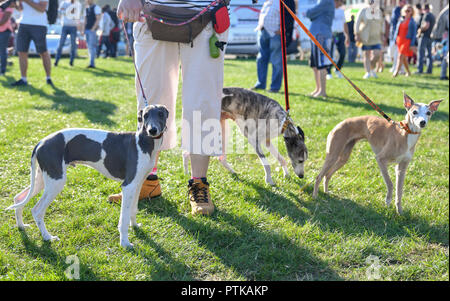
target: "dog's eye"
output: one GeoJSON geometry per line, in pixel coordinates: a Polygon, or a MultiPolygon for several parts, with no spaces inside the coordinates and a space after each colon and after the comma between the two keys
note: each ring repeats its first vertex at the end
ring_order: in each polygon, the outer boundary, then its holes
{"type": "Polygon", "coordinates": [[[431,112],[429,111],[427,111],[426,115],[430,116],[431,114],[431,112]]]}
{"type": "Polygon", "coordinates": [[[298,160],[298,161],[301,165],[304,161],[305,160],[298,160]]]}
{"type": "Polygon", "coordinates": [[[413,112],[414,115],[417,115],[418,113],[417,109],[416,111],[415,109],[413,112]]]}
{"type": "Polygon", "coordinates": [[[147,119],[148,115],[148,113],[144,114],[144,119],[147,119]]]}

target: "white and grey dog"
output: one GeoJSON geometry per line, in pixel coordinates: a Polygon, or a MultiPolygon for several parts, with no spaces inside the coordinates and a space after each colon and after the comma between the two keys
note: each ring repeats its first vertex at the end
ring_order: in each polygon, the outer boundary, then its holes
{"type": "Polygon", "coordinates": [[[153,167],[155,163],[156,154],[159,150],[162,142],[162,136],[165,130],[168,111],[164,106],[155,106],[151,105],[138,112],[138,132],[119,133],[100,130],[70,128],[59,131],[48,136],[39,142],[33,150],[31,158],[31,184],[21,192],[14,197],[14,204],[6,209],[15,209],[16,221],[18,227],[22,229],[26,226],[22,219],[23,208],[34,196],[44,189],[42,196],[32,210],[32,215],[42,235],[44,240],[58,240],[57,236],[52,236],[46,229],[44,221],[44,215],[47,208],[64,187],[66,181],[67,169],[68,165],[83,164],[96,169],[108,178],[122,182],[122,188],[123,198],[119,223],[120,243],[122,247],[133,247],[128,238],[128,226],[139,226],[136,221],[137,206],[140,189],[146,177],[153,167]]]}
{"type": "MultiPolygon", "coordinates": [[[[226,128],[225,123],[225,119],[231,119],[235,121],[241,132],[248,140],[255,150],[265,170],[265,182],[271,185],[274,185],[271,175],[270,165],[262,149],[262,144],[264,144],[272,155],[276,158],[281,165],[286,177],[288,174],[287,164],[285,160],[271,142],[271,139],[283,134],[285,145],[295,173],[300,178],[304,178],[304,163],[307,159],[308,153],[305,143],[304,131],[298,126],[295,126],[285,111],[278,102],[266,96],[247,89],[232,87],[227,87],[223,89],[223,94],[221,108],[222,111],[221,122],[223,137],[223,145],[222,149],[224,153],[219,159],[222,165],[232,173],[236,173],[226,160],[225,147],[226,128]]],[[[184,153],[183,158],[185,173],[189,173],[188,153],[184,153]]]]}

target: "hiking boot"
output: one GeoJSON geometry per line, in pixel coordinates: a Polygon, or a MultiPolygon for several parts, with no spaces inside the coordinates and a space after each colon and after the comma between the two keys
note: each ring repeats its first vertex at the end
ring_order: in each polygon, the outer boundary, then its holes
{"type": "MultiPolygon", "coordinates": [[[[149,199],[160,196],[162,192],[161,193],[161,189],[158,177],[155,175],[149,175],[142,185],[138,200],[140,201],[144,199],[149,199]]],[[[122,193],[118,193],[120,194],[115,194],[108,196],[108,201],[118,203],[122,201],[122,193]]]]}
{"type": "Polygon", "coordinates": [[[189,180],[188,191],[188,197],[191,205],[192,211],[191,211],[193,215],[201,214],[206,215],[211,215],[214,211],[214,205],[211,200],[209,190],[209,184],[205,177],[200,179],[193,179],[189,180]]]}

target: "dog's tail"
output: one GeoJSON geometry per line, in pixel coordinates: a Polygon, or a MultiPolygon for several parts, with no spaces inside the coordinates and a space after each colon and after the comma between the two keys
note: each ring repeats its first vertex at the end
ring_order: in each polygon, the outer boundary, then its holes
{"type": "Polygon", "coordinates": [[[4,210],[11,210],[21,208],[25,206],[30,200],[33,196],[33,192],[35,188],[36,174],[38,166],[37,167],[36,152],[36,147],[32,154],[31,161],[31,181],[30,185],[21,192],[14,197],[14,202],[15,204],[8,207],[4,210]]]}

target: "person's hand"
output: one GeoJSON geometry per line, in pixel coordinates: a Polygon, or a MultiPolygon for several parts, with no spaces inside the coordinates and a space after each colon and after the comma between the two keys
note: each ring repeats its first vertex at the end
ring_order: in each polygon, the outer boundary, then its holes
{"type": "Polygon", "coordinates": [[[347,36],[345,39],[345,46],[348,47],[350,46],[350,40],[347,36]]]}
{"type": "Polygon", "coordinates": [[[141,11],[142,11],[143,7],[141,0],[120,0],[118,7],[117,13],[118,17],[124,21],[125,22],[132,22],[143,21],[143,19],[140,15],[141,11]]]}
{"type": "Polygon", "coordinates": [[[358,33],[357,35],[356,33],[355,38],[356,43],[357,42],[361,42],[361,39],[358,33]]]}
{"type": "Polygon", "coordinates": [[[275,33],[275,35],[281,35],[281,34],[280,30],[276,30],[275,33]]]}
{"type": "Polygon", "coordinates": [[[411,46],[410,49],[413,53],[417,53],[417,47],[415,46],[411,46]]]}

